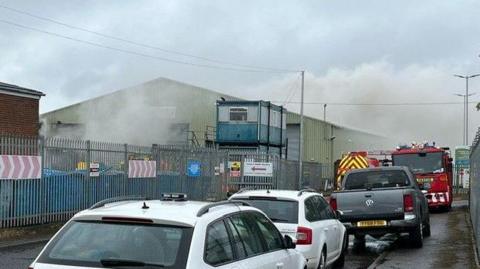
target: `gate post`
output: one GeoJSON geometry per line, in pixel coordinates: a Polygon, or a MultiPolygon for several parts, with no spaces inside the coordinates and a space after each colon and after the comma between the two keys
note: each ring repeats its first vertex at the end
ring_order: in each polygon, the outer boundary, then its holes
{"type": "Polygon", "coordinates": [[[92,196],[93,190],[93,185],[90,181],[90,169],[91,155],[90,157],[91,149],[91,141],[87,139],[86,144],[86,182],[85,186],[87,187],[86,195],[87,193],[87,204],[86,202],[87,207],[89,207],[94,204],[92,202],[93,198],[92,196]]]}
{"type": "Polygon", "coordinates": [[[44,171],[45,161],[44,163],[45,153],[45,139],[42,135],[39,138],[39,142],[41,161],[41,176],[40,180],[41,192],[40,196],[42,200],[41,217],[41,223],[44,224],[46,223],[47,207],[47,195],[46,197],[47,192],[46,188],[47,184],[45,182],[44,171]]]}
{"type": "Polygon", "coordinates": [[[128,151],[128,144],[125,143],[124,146],[124,181],[125,181],[123,185],[124,191],[124,195],[128,195],[128,184],[129,168],[128,151]]]}

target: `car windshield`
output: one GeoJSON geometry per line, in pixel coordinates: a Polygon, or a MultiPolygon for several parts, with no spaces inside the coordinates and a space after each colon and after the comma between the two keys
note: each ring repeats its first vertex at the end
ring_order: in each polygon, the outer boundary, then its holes
{"type": "Polygon", "coordinates": [[[406,166],[410,168],[415,174],[424,173],[428,173],[443,172],[442,157],[442,152],[434,152],[432,153],[422,153],[404,154],[392,155],[393,161],[393,165],[398,166],[406,166]]]}
{"type": "Polygon", "coordinates": [[[294,201],[274,199],[270,198],[256,197],[250,197],[246,199],[234,199],[237,200],[243,200],[247,201],[250,205],[259,209],[265,213],[273,222],[284,223],[298,223],[298,202],[294,201]]]}
{"type": "Polygon", "coordinates": [[[96,222],[73,221],[56,237],[41,256],[40,261],[57,264],[92,267],[101,267],[106,264],[110,265],[126,263],[138,263],[147,268],[182,268],[185,263],[186,257],[184,252],[188,252],[188,247],[191,236],[191,228],[167,226],[96,222]]]}
{"type": "Polygon", "coordinates": [[[379,188],[402,187],[409,185],[409,179],[407,175],[404,171],[400,170],[384,170],[382,171],[372,171],[358,172],[352,173],[346,176],[345,181],[345,190],[370,189],[379,188]]]}

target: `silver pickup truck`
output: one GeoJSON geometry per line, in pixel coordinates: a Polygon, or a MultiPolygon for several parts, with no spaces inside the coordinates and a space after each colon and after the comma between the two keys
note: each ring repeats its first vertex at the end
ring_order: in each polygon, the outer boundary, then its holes
{"type": "Polygon", "coordinates": [[[414,176],[407,167],[382,167],[375,168],[352,170],[345,175],[341,191],[335,192],[331,195],[330,204],[339,214],[339,218],[345,226],[349,234],[354,234],[356,239],[362,240],[366,234],[374,236],[379,236],[389,233],[408,233],[413,247],[423,247],[423,236],[430,236],[430,221],[427,200],[417,184],[414,176]]]}

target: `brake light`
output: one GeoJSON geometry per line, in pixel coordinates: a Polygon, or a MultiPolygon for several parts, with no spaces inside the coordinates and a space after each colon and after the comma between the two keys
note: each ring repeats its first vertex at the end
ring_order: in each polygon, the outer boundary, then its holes
{"type": "Polygon", "coordinates": [[[304,227],[298,227],[297,230],[297,240],[296,244],[299,245],[308,245],[312,244],[312,237],[313,239],[312,233],[312,229],[304,227]]]}
{"type": "Polygon", "coordinates": [[[110,222],[129,223],[136,223],[149,224],[153,224],[153,220],[149,219],[139,218],[121,217],[102,217],[102,221],[106,222],[110,222]]]}
{"type": "Polygon", "coordinates": [[[439,180],[442,181],[447,181],[448,180],[447,176],[443,175],[439,177],[439,180]]]}
{"type": "Polygon", "coordinates": [[[330,206],[334,212],[335,211],[337,210],[337,202],[336,198],[332,198],[334,197],[330,198],[330,206]]]}
{"type": "Polygon", "coordinates": [[[404,204],[404,212],[413,212],[414,208],[413,201],[413,196],[410,194],[405,194],[403,198],[404,204]]]}

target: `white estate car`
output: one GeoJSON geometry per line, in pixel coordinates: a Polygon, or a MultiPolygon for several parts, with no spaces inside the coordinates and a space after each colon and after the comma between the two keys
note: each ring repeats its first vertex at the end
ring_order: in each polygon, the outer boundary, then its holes
{"type": "Polygon", "coordinates": [[[226,201],[215,203],[187,201],[184,195],[168,194],[161,200],[143,200],[125,197],[121,199],[103,201],[89,209],[76,214],[49,242],[29,268],[38,269],[85,268],[155,268],[174,269],[223,268],[248,269],[255,268],[288,269],[292,268],[305,269],[307,260],[294,248],[293,240],[283,236],[267,217],[259,210],[239,202],[226,201]]]}
{"type": "Polygon", "coordinates": [[[310,189],[300,191],[286,190],[241,190],[230,197],[230,200],[237,201],[244,201],[251,205],[263,211],[274,223],[278,228],[282,234],[291,236],[296,244],[296,248],[304,255],[307,260],[308,268],[324,268],[332,264],[336,267],[343,267],[345,256],[345,252],[348,246],[348,235],[344,226],[337,218],[337,214],[331,208],[322,195],[310,189]]]}

